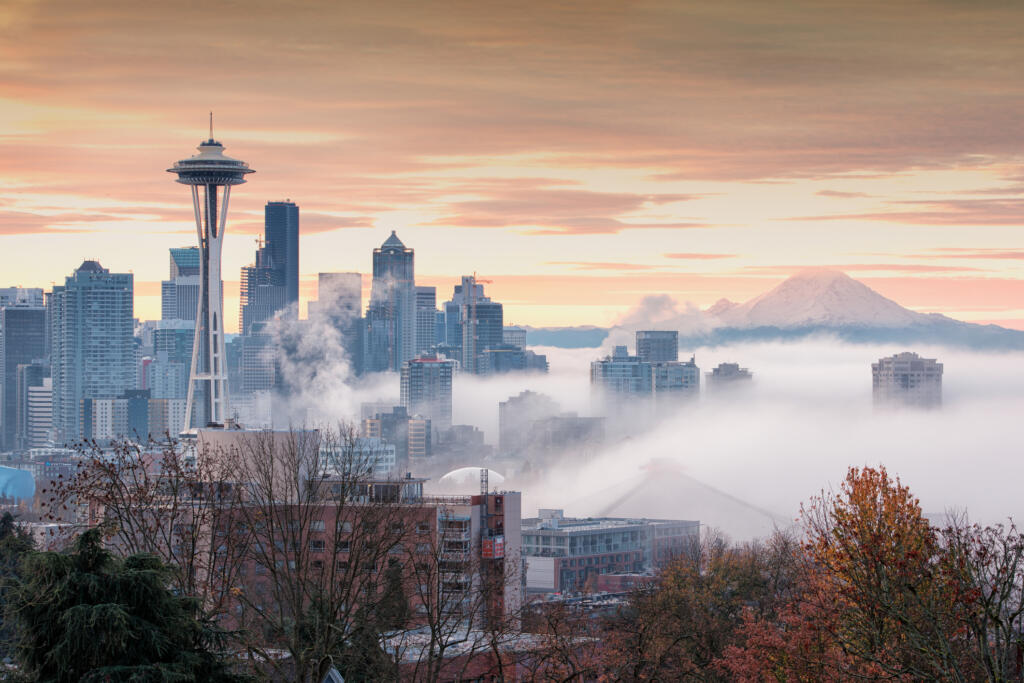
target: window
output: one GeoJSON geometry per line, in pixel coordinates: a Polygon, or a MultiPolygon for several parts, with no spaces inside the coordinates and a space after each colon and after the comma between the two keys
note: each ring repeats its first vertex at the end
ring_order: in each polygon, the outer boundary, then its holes
{"type": "Polygon", "coordinates": [[[347,573],[350,564],[346,561],[338,561],[335,566],[338,573],[343,574],[347,573]]]}
{"type": "Polygon", "coordinates": [[[311,539],[309,542],[309,550],[315,553],[319,553],[323,552],[325,548],[325,544],[324,540],[320,539],[311,539]]]}
{"type": "Polygon", "coordinates": [[[349,552],[351,547],[351,542],[347,540],[343,540],[338,542],[337,549],[338,552],[349,552]]]}
{"type": "Polygon", "coordinates": [[[394,522],[390,524],[389,529],[390,533],[395,534],[400,534],[403,532],[404,526],[402,522],[394,522]]]}
{"type": "Polygon", "coordinates": [[[430,533],[430,525],[426,523],[421,522],[416,525],[416,533],[421,535],[430,533]]]}
{"type": "Polygon", "coordinates": [[[325,530],[325,522],[322,520],[315,520],[311,522],[310,531],[317,531],[321,532],[325,530]]]}
{"type": "Polygon", "coordinates": [[[352,522],[348,521],[344,521],[341,526],[341,531],[345,533],[351,533],[353,529],[352,522]]]}

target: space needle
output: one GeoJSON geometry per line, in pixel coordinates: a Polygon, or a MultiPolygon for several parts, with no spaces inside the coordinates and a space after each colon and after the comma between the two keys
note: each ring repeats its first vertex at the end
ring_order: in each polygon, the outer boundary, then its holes
{"type": "Polygon", "coordinates": [[[200,255],[200,286],[183,433],[194,433],[197,426],[223,426],[229,416],[228,383],[224,331],[221,256],[231,186],[246,182],[244,175],[254,172],[245,162],[225,156],[223,144],[213,139],[212,112],[210,118],[210,137],[198,146],[198,154],[177,162],[167,171],[178,175],[177,182],[191,186],[200,255]]]}

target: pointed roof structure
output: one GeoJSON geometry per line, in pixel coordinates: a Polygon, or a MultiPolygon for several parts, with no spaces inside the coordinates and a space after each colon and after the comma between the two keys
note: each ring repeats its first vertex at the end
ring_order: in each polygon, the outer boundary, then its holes
{"type": "Polygon", "coordinates": [[[75,272],[85,272],[102,273],[107,271],[103,268],[97,260],[85,260],[75,272]]]}
{"type": "Polygon", "coordinates": [[[404,244],[397,236],[396,231],[392,230],[391,234],[382,245],[380,249],[398,249],[403,250],[406,248],[404,244]]]}

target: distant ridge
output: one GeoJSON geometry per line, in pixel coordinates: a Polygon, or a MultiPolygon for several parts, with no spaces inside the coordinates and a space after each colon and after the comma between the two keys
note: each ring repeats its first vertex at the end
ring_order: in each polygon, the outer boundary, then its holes
{"type": "MultiPolygon", "coordinates": [[[[796,274],[769,291],[741,304],[722,299],[695,317],[652,323],[651,329],[679,329],[682,347],[717,346],[745,342],[800,339],[816,335],[830,335],[851,343],[923,343],[986,350],[1024,350],[1024,331],[958,321],[943,315],[918,313],[902,306],[842,272],[828,269],[810,269],[796,274]]],[[[528,328],[528,344],[567,348],[600,347],[610,330],[587,326],[559,328],[528,328]]]]}

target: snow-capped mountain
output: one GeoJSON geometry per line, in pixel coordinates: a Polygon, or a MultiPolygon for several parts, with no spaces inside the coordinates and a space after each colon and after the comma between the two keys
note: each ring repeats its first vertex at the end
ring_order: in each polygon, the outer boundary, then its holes
{"type": "Polygon", "coordinates": [[[742,304],[729,307],[721,300],[705,312],[721,326],[737,328],[766,327],[790,328],[812,326],[836,327],[855,326],[894,328],[930,323],[937,317],[914,312],[881,295],[862,283],[839,271],[824,269],[810,269],[793,276],[771,290],[742,304]]]}
{"type": "Polygon", "coordinates": [[[670,300],[668,307],[664,295],[647,297],[612,330],[598,328],[541,328],[528,330],[528,343],[576,348],[602,345],[610,333],[614,344],[631,344],[635,330],[646,329],[678,330],[682,348],[726,345],[739,342],[779,339],[791,340],[817,334],[828,334],[853,343],[929,343],[981,349],[1024,350],[1024,331],[958,321],[939,314],[926,314],[914,312],[883,296],[864,284],[837,270],[813,269],[798,273],[771,290],[742,304],[722,299],[701,312],[670,300]]]}

